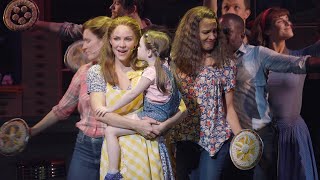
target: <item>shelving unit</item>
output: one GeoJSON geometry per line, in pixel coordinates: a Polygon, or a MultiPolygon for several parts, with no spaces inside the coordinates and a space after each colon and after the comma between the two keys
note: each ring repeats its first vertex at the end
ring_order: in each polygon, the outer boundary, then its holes
{"type": "Polygon", "coordinates": [[[22,87],[20,86],[0,86],[0,118],[3,117],[17,117],[22,115],[22,87]]]}

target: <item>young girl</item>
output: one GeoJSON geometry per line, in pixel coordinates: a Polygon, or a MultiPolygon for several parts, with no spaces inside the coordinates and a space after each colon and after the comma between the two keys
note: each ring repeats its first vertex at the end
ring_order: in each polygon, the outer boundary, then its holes
{"type": "MultiPolygon", "coordinates": [[[[97,108],[95,113],[99,116],[102,116],[106,113],[114,111],[128,104],[129,103],[142,93],[145,92],[144,97],[144,106],[142,111],[137,114],[132,114],[133,118],[142,118],[147,116],[160,122],[164,121],[176,113],[178,109],[181,99],[180,94],[176,86],[173,72],[170,71],[169,64],[170,46],[171,42],[169,36],[165,33],[157,31],[153,31],[149,30],[140,39],[138,50],[138,59],[147,61],[149,66],[145,69],[139,82],[135,89],[132,90],[125,94],[114,106],[97,108]]],[[[109,160],[109,171],[105,178],[106,179],[110,179],[116,177],[123,178],[119,171],[120,147],[117,137],[137,133],[131,130],[108,126],[105,135],[107,143],[107,148],[109,160]]]]}

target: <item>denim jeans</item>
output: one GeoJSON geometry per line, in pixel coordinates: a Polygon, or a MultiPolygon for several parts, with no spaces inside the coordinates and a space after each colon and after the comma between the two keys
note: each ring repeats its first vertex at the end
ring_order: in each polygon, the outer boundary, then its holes
{"type": "Polygon", "coordinates": [[[223,168],[224,170],[226,156],[230,155],[229,154],[230,141],[226,141],[225,143],[216,155],[212,157],[209,156],[209,153],[202,148],[197,144],[190,141],[183,142],[177,142],[176,160],[176,164],[177,180],[185,180],[189,179],[194,180],[208,180],[221,179],[223,168]]]}
{"type": "Polygon", "coordinates": [[[83,134],[81,130],[78,134],[74,150],[69,168],[68,173],[68,180],[99,180],[100,162],[101,153],[101,149],[103,141],[103,138],[92,138],[83,134]]]}

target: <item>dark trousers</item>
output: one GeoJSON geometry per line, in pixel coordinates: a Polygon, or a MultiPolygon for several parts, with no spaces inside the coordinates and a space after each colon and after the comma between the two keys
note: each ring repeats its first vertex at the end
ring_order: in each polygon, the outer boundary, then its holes
{"type": "Polygon", "coordinates": [[[257,131],[263,142],[264,146],[263,153],[260,161],[256,167],[252,169],[248,170],[241,170],[235,167],[232,162],[230,156],[227,156],[227,167],[224,171],[223,175],[223,179],[228,180],[236,180],[234,179],[240,180],[238,179],[245,180],[276,180],[277,178],[277,162],[278,140],[278,133],[276,128],[271,124],[270,124],[265,127],[257,131]]]}

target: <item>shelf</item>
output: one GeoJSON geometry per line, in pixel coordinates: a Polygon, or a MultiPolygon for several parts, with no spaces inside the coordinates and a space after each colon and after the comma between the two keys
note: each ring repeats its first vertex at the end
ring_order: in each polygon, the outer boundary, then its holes
{"type": "Polygon", "coordinates": [[[21,93],[23,89],[22,90],[22,86],[18,85],[7,85],[3,86],[0,86],[0,93],[21,93]]]}

